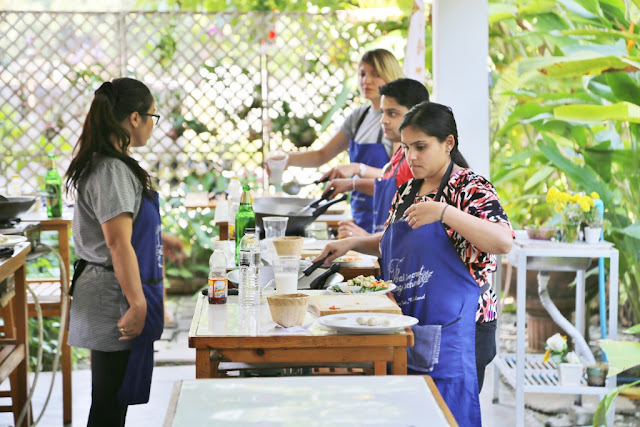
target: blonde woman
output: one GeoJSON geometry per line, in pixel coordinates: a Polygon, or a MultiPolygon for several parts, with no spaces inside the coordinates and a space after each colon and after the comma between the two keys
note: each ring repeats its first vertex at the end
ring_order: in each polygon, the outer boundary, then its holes
{"type": "MultiPolygon", "coordinates": [[[[392,143],[385,138],[380,123],[381,116],[379,88],[389,82],[403,77],[402,69],[392,53],[384,49],[376,49],[365,52],[358,67],[359,87],[362,95],[370,104],[358,107],[347,117],[337,133],[321,149],[290,153],[288,157],[287,166],[315,168],[325,164],[342,152],[348,150],[351,163],[334,168],[325,175],[330,180],[337,178],[353,178],[354,190],[356,178],[378,178],[384,165],[389,162],[392,152],[392,143]]],[[[373,200],[372,196],[352,190],[351,201],[352,215],[356,224],[369,232],[373,231],[373,200]]]]}

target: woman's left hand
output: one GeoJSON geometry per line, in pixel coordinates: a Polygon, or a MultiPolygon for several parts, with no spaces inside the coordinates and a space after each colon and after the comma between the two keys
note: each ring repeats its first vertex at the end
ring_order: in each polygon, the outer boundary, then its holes
{"type": "Polygon", "coordinates": [[[187,256],[184,251],[183,243],[181,241],[177,236],[172,234],[162,233],[163,249],[163,255],[170,260],[175,263],[183,264],[181,263],[187,256]]]}
{"type": "Polygon", "coordinates": [[[416,229],[421,226],[435,222],[440,220],[443,209],[448,205],[443,202],[438,202],[428,201],[410,206],[405,213],[405,220],[412,229],[416,229]]]}

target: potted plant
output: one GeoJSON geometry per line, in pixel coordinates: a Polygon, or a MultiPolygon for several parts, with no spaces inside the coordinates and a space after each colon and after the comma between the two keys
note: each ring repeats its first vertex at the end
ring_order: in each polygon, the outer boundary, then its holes
{"type": "Polygon", "coordinates": [[[548,362],[550,358],[558,368],[558,384],[564,386],[580,386],[583,375],[583,366],[577,354],[574,351],[568,352],[567,337],[557,333],[547,339],[546,344],[546,351],[543,359],[543,363],[548,362]]]}
{"type": "Polygon", "coordinates": [[[560,191],[555,187],[551,187],[548,191],[546,197],[546,201],[552,203],[556,212],[561,214],[562,240],[569,243],[581,240],[580,236],[583,226],[592,222],[599,217],[595,204],[595,200],[599,199],[599,195],[595,191],[589,195],[578,193],[572,193],[560,191]]]}
{"type": "Polygon", "coordinates": [[[595,244],[599,242],[601,238],[602,234],[603,224],[603,220],[596,208],[592,208],[590,211],[585,214],[585,225],[584,232],[585,242],[588,244],[595,244]]]}

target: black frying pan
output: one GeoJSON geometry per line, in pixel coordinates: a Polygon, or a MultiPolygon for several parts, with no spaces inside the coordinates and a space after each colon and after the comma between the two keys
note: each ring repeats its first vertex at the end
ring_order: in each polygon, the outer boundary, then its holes
{"type": "Polygon", "coordinates": [[[270,216],[288,217],[286,235],[291,236],[304,236],[304,231],[307,225],[311,224],[316,218],[322,214],[331,206],[347,199],[348,195],[345,194],[341,197],[322,204],[323,199],[314,201],[314,199],[291,197],[258,197],[254,200],[253,207],[256,217],[256,227],[260,230],[260,234],[263,235],[263,225],[262,218],[270,216]]]}

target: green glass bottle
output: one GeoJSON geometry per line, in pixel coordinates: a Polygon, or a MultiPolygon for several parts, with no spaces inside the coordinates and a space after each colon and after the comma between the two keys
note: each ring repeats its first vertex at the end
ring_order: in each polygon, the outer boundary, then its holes
{"type": "Polygon", "coordinates": [[[55,164],[55,157],[53,154],[49,154],[49,162],[47,172],[45,178],[46,203],[47,209],[47,216],[50,218],[62,216],[62,181],[55,164]]]}
{"type": "Polygon", "coordinates": [[[235,219],[235,264],[238,265],[239,244],[244,234],[246,228],[255,228],[256,220],[252,205],[252,200],[249,185],[244,185],[239,207],[235,219]]]}

